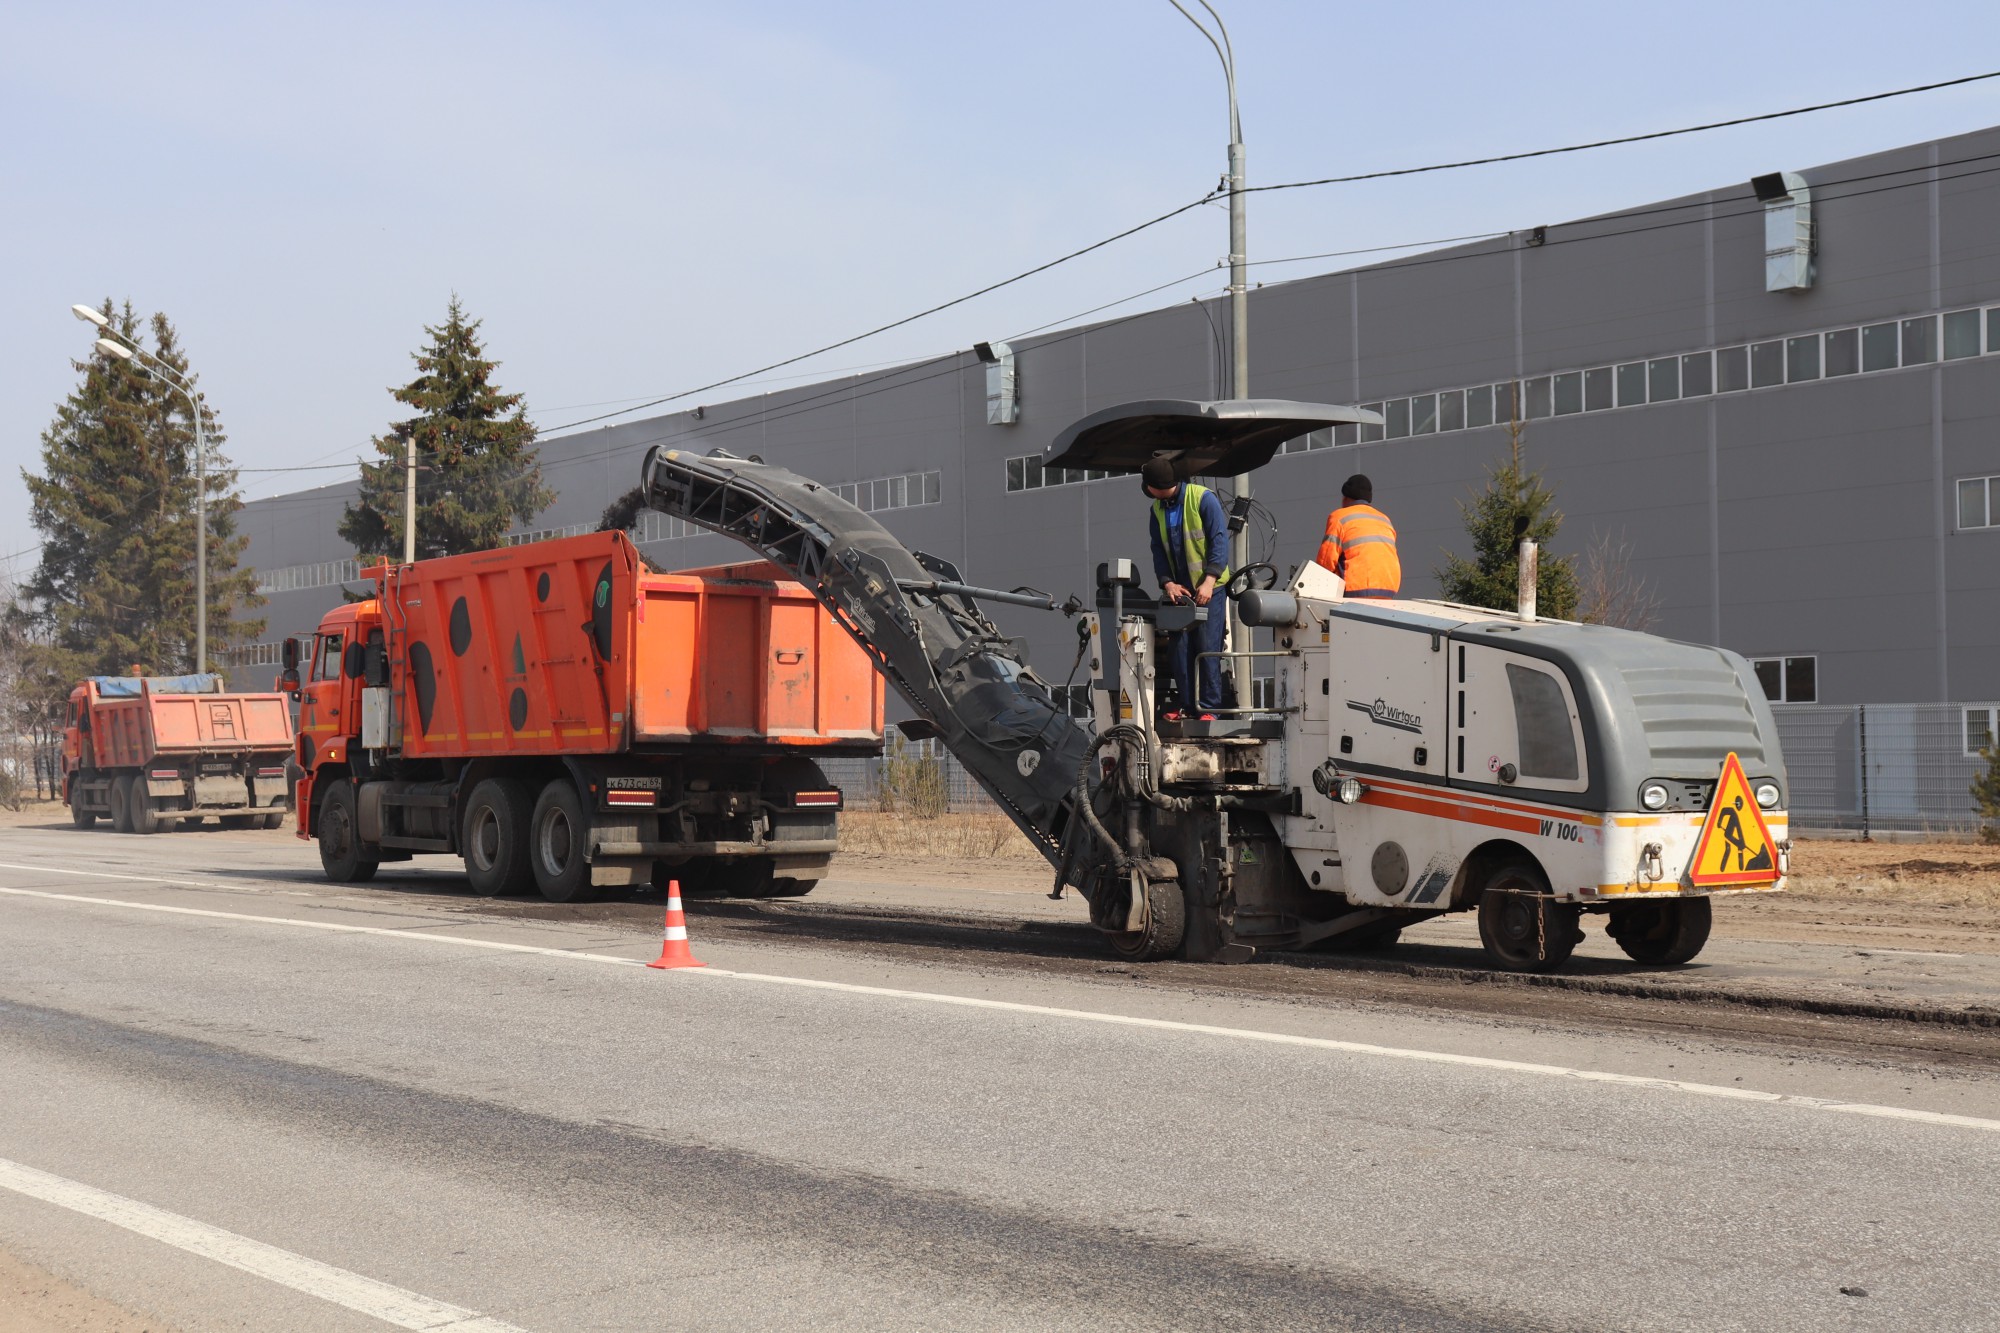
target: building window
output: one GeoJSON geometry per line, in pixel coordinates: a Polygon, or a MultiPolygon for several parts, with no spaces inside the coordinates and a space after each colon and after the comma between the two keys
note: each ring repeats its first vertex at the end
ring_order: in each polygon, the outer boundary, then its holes
{"type": "Polygon", "coordinates": [[[1957,483],[1958,527],[1962,530],[1993,528],[2000,527],[2000,477],[1961,478],[1957,483]]]}
{"type": "Polygon", "coordinates": [[[1495,418],[1493,388],[1483,385],[1465,391],[1466,405],[1466,423],[1469,429],[1493,425],[1495,418]]]}
{"type": "Polygon", "coordinates": [[[1817,656],[1812,656],[1752,658],[1752,665],[1769,701],[1779,703],[1808,703],[1817,701],[1817,656]]]}
{"type": "Polygon", "coordinates": [[[1583,375],[1580,371],[1555,375],[1554,380],[1554,410],[1557,415],[1580,413],[1583,409],[1583,375]]]}
{"type": "Polygon", "coordinates": [[[1719,349],[1716,354],[1717,391],[1725,393],[1746,390],[1749,386],[1747,350],[1744,346],[1733,346],[1719,349]]]}
{"type": "MultiPolygon", "coordinates": [[[[1380,442],[1384,436],[1384,429],[1381,425],[1365,424],[1360,427],[1360,443],[1380,442]]],[[[1384,405],[1378,402],[1362,404],[1362,410],[1378,414],[1383,413],[1384,405]]]]}
{"type": "Polygon", "coordinates": [[[1861,331],[1862,343],[1862,370],[1870,372],[1894,369],[1899,365],[1898,355],[1897,326],[1891,323],[1864,326],[1861,331]]]}
{"type": "Polygon", "coordinates": [[[2000,353],[2000,307],[1988,309],[1986,313],[1986,348],[1989,353],[2000,353]]]}
{"type": "Polygon", "coordinates": [[[1905,367],[1933,362],[1937,359],[1937,319],[1931,315],[1919,318],[1906,320],[1901,323],[1902,363],[1905,367]]]}
{"type": "Polygon", "coordinates": [[[1385,413],[1386,426],[1385,431],[1387,439],[1395,439],[1407,437],[1410,432],[1410,404],[1408,399],[1398,399],[1387,403],[1385,413]]]}
{"type": "Polygon", "coordinates": [[[1820,379],[1821,361],[1820,338],[1817,334],[1791,338],[1786,341],[1786,382],[1795,383],[1820,379]]]}
{"type": "Polygon", "coordinates": [[[1645,363],[1637,362],[1616,366],[1617,406],[1622,407],[1642,405],[1646,402],[1646,372],[1645,363]]]}
{"type": "Polygon", "coordinates": [[[1824,373],[1828,378],[1856,374],[1860,368],[1860,330],[1852,328],[1828,332],[1825,336],[1824,349],[1824,373]]]}
{"type": "Polygon", "coordinates": [[[1648,365],[1648,400],[1656,403],[1676,400],[1680,397],[1679,374],[1679,360],[1673,357],[1651,360],[1648,365]]]}
{"type": "Polygon", "coordinates": [[[1979,356],[1981,349],[1981,312],[1976,309],[1944,314],[1943,319],[1943,358],[1948,360],[1979,356]]]}
{"type": "Polygon", "coordinates": [[[1511,382],[1492,385],[1493,415],[1495,424],[1508,424],[1521,417],[1523,404],[1516,384],[1511,382]]]}
{"type": "Polygon", "coordinates": [[[1584,404],[1586,412],[1609,409],[1615,405],[1613,370],[1609,367],[1599,367],[1584,372],[1584,404]]]}
{"type": "Polygon", "coordinates": [[[1526,382],[1526,407],[1525,416],[1529,419],[1541,419],[1552,415],[1552,377],[1544,376],[1526,382]]]}
{"type": "Polygon", "coordinates": [[[1356,444],[1359,440],[1359,426],[1354,423],[1338,423],[1334,429],[1334,442],[1336,446],[1350,446],[1356,444]]]}
{"type": "Polygon", "coordinates": [[[1778,386],[1784,384],[1784,346],[1782,341],[1773,340],[1752,345],[1750,349],[1751,377],[1751,387],[1758,388],[1778,386]]]}
{"type": "Polygon", "coordinates": [[[1697,397],[1710,395],[1713,391],[1711,355],[1706,352],[1684,355],[1681,359],[1681,383],[1682,397],[1697,397]]]}
{"type": "Polygon", "coordinates": [[[1442,393],[1439,398],[1439,430],[1444,431],[1453,431],[1463,429],[1466,424],[1466,395],[1464,390],[1442,393]]]}
{"type": "Polygon", "coordinates": [[[1972,706],[1964,709],[1964,751],[1967,757],[1983,758],[1982,752],[1993,747],[2000,732],[2000,709],[1992,706],[1972,706]]]}
{"type": "Polygon", "coordinates": [[[1437,429],[1437,395],[1421,395],[1411,398],[1411,433],[1417,435],[1435,433],[1437,429]]]}

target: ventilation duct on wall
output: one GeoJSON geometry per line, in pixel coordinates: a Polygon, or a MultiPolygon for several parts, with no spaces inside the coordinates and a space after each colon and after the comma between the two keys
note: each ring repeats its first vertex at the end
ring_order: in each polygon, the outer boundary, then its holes
{"type": "Polygon", "coordinates": [[[987,420],[989,424],[1013,424],[1018,421],[1019,407],[1018,381],[1014,353],[1005,342],[975,343],[974,353],[986,366],[987,420]]]}
{"type": "Polygon", "coordinates": [[[1813,286],[1815,242],[1810,190],[1804,178],[1793,171],[1756,176],[1750,184],[1765,208],[1765,270],[1767,291],[1804,290],[1813,286]]]}

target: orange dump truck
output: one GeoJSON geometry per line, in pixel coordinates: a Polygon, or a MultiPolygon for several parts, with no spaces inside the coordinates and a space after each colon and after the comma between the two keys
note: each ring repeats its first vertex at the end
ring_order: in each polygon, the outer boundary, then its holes
{"type": "Polygon", "coordinates": [[[194,825],[216,815],[224,827],[277,827],[283,822],[287,785],[285,764],[294,743],[289,701],[279,693],[225,694],[219,675],[201,674],[175,677],[105,676],[86,678],[71,691],[63,745],[64,794],[76,826],[87,829],[103,816],[120,832],[151,833],[167,827],[194,825]]]}
{"type": "Polygon", "coordinates": [[[842,799],[815,759],[879,753],[884,715],[883,684],[870,659],[806,590],[766,563],[654,573],[625,534],[613,531],[363,571],[376,595],[329,611],[310,640],[286,641],[284,686],[300,696],[298,834],[317,839],[325,872],[335,881],[367,881],[382,863],[425,853],[462,856],[474,890],[487,896],[537,889],[552,902],[578,901],[597,887],[679,881],[736,896],[791,896],[808,892],[829,866],[842,799]]]}

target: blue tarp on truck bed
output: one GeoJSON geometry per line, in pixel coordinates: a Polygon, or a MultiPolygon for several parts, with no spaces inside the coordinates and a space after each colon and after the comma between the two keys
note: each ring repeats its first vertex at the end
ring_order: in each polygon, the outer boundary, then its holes
{"type": "Polygon", "coordinates": [[[101,698],[139,697],[143,687],[152,694],[207,694],[220,692],[222,678],[213,672],[166,677],[100,676],[92,677],[101,698]]]}

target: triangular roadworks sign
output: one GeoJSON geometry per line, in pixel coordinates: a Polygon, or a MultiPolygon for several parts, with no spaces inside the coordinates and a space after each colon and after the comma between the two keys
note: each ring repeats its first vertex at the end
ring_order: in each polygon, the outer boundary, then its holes
{"type": "Polygon", "coordinates": [[[1688,871],[1689,882],[1696,888],[1736,887],[1774,883],[1778,877],[1776,847],[1735,752],[1728,755],[1688,871]]]}

